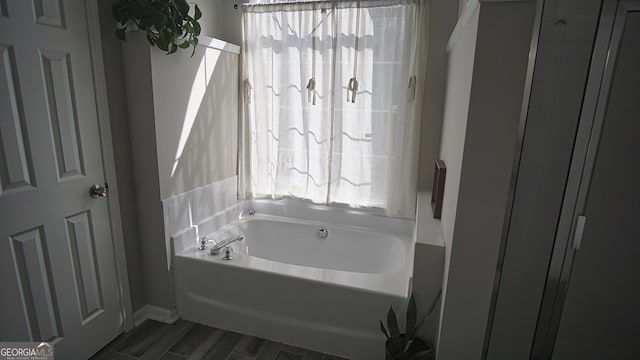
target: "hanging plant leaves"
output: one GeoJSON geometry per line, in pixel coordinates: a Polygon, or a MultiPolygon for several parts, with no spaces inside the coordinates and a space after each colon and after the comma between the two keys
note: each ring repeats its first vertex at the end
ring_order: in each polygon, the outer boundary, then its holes
{"type": "Polygon", "coordinates": [[[176,52],[178,48],[183,49],[193,46],[192,57],[195,52],[198,41],[197,37],[201,34],[201,26],[198,21],[202,17],[202,13],[198,6],[194,4],[194,12],[193,17],[189,15],[190,6],[186,0],[120,0],[112,6],[112,14],[121,27],[116,30],[116,37],[124,42],[128,31],[145,31],[147,40],[152,46],[156,46],[169,54],[176,52]]]}
{"type": "Polygon", "coordinates": [[[181,16],[186,17],[188,13],[189,9],[189,5],[187,1],[185,0],[172,0],[172,1],[175,5],[176,8],[181,16]]]}
{"type": "Polygon", "coordinates": [[[169,51],[169,46],[171,39],[170,40],[170,35],[167,31],[163,30],[164,31],[160,31],[156,44],[160,49],[165,51],[169,51]]]}
{"type": "Polygon", "coordinates": [[[123,41],[126,41],[126,28],[118,28],[120,29],[116,29],[115,33],[117,38],[123,41]]]}
{"type": "Polygon", "coordinates": [[[201,32],[201,27],[199,23],[197,22],[196,21],[193,25],[193,34],[194,32],[195,36],[199,36],[201,32]]]}
{"type": "Polygon", "coordinates": [[[156,29],[160,29],[167,25],[168,19],[167,15],[163,13],[155,13],[153,16],[153,23],[156,28],[156,29]]]}

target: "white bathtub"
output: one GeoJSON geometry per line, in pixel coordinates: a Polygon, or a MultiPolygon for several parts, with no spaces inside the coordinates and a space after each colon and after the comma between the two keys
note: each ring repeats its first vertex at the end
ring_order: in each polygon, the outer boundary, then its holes
{"type": "Polygon", "coordinates": [[[208,236],[218,240],[242,234],[245,240],[233,245],[233,260],[222,260],[222,254],[215,256],[206,251],[198,250],[195,242],[190,241],[189,245],[174,245],[173,270],[177,309],[182,318],[229,330],[240,332],[353,359],[384,359],[384,337],[380,332],[378,321],[385,318],[390,305],[402,312],[410,290],[414,251],[413,235],[414,221],[359,214],[351,211],[301,205],[291,201],[270,202],[253,200],[244,204],[244,210],[255,209],[256,215],[242,215],[237,222],[208,236]],[[316,231],[321,228],[328,229],[328,236],[323,239],[316,237],[316,231]]]}

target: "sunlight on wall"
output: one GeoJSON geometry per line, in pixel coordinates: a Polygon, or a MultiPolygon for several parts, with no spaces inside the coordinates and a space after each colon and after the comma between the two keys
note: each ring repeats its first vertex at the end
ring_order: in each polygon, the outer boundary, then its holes
{"type": "Polygon", "coordinates": [[[221,51],[206,51],[199,66],[198,70],[195,75],[183,121],[183,125],[170,176],[173,177],[178,166],[181,157],[190,134],[197,115],[203,100],[210,80],[220,55],[221,51]]]}

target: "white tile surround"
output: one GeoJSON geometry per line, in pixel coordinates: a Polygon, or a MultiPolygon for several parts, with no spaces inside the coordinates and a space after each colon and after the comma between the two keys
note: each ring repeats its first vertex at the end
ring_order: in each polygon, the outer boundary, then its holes
{"type": "Polygon", "coordinates": [[[174,238],[174,246],[187,246],[196,242],[199,236],[209,234],[232,222],[240,216],[242,202],[237,199],[237,176],[233,176],[207,185],[169,198],[163,201],[163,208],[166,246],[167,250],[167,259],[170,267],[171,261],[171,238],[174,238]]]}
{"type": "MultiPolygon", "coordinates": [[[[433,212],[431,206],[431,192],[419,192],[417,199],[415,237],[415,257],[413,273],[413,291],[420,312],[426,312],[442,287],[444,272],[445,250],[445,244],[441,220],[433,218],[433,212]]],[[[441,303],[436,306],[433,314],[426,319],[417,335],[423,339],[427,339],[431,346],[437,343],[441,309],[441,303]]]]}

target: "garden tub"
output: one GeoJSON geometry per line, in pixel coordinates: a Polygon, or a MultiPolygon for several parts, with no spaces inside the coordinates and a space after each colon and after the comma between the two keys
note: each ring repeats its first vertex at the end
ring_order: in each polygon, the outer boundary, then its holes
{"type": "Polygon", "coordinates": [[[218,241],[242,235],[244,240],[232,243],[232,260],[224,260],[224,250],[213,256],[209,250],[200,250],[194,241],[174,247],[173,271],[177,310],[182,318],[212,326],[349,358],[372,360],[385,358],[384,337],[380,332],[378,320],[385,320],[389,305],[402,313],[410,292],[414,252],[414,220],[397,219],[342,209],[296,204],[289,201],[246,201],[241,215],[235,222],[207,235],[209,239],[218,241]]]}

